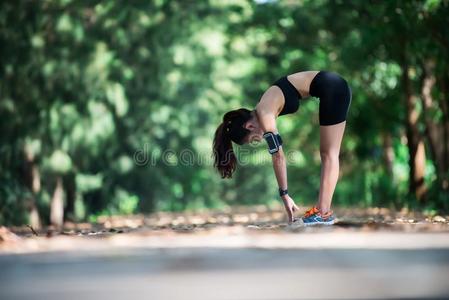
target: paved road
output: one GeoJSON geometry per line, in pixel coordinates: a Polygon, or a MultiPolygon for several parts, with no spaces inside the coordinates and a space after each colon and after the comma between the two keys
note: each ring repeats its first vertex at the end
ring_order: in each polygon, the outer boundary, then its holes
{"type": "Polygon", "coordinates": [[[181,299],[248,299],[306,299],[341,298],[363,299],[370,298],[411,298],[416,299],[449,298],[449,248],[421,249],[410,250],[400,249],[327,249],[231,248],[189,247],[185,248],[112,248],[108,250],[68,251],[59,251],[24,254],[9,254],[0,256],[0,299],[5,300],[31,299],[35,300],[72,299],[82,300],[99,299],[149,299],[153,300],[162,299],[174,300],[181,299]]]}

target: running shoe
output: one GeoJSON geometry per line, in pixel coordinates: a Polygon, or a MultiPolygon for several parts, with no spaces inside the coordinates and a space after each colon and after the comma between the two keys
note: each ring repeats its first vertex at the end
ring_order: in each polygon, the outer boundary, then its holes
{"type": "Polygon", "coordinates": [[[318,209],[318,212],[306,214],[302,219],[303,220],[304,226],[323,225],[333,225],[335,221],[335,217],[332,211],[330,211],[324,214],[321,214],[318,209]]]}

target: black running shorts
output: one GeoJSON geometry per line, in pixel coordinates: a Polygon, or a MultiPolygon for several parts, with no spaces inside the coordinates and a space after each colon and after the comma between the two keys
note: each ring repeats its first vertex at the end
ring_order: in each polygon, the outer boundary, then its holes
{"type": "Polygon", "coordinates": [[[313,79],[310,85],[309,94],[312,96],[319,98],[320,102],[319,107],[319,122],[321,126],[333,125],[345,121],[347,116],[352,97],[352,93],[350,88],[345,79],[344,79],[339,75],[335,73],[324,71],[320,71],[313,79]]]}

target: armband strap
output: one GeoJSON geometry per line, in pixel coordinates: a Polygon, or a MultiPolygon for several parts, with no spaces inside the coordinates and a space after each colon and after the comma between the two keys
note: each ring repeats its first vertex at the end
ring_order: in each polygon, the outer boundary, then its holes
{"type": "Polygon", "coordinates": [[[276,137],[278,141],[279,146],[282,146],[283,142],[279,133],[278,134],[277,132],[276,137]]]}
{"type": "Polygon", "coordinates": [[[278,152],[283,143],[281,138],[279,134],[275,134],[272,132],[268,132],[264,133],[263,137],[267,142],[269,150],[268,148],[268,150],[270,154],[274,154],[274,153],[278,152]]]}

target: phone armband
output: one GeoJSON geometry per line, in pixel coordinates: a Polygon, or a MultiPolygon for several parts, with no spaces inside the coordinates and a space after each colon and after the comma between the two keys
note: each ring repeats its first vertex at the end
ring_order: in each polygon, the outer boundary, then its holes
{"type": "Polygon", "coordinates": [[[282,145],[283,142],[279,133],[275,134],[272,132],[268,132],[264,133],[263,137],[266,141],[268,145],[268,150],[270,154],[272,154],[277,153],[282,145]]]}

